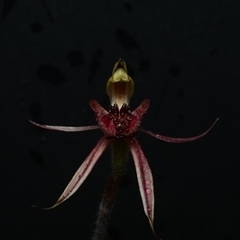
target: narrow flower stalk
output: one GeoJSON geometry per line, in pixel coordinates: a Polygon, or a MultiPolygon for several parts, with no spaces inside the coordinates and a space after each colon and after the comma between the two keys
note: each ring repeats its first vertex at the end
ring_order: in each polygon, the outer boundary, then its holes
{"type": "Polygon", "coordinates": [[[128,156],[128,147],[125,141],[121,139],[114,139],[111,144],[112,156],[112,170],[107,183],[105,187],[101,202],[99,207],[99,211],[97,217],[96,225],[92,240],[104,240],[107,233],[108,221],[110,217],[115,199],[116,196],[123,176],[128,156]]]}

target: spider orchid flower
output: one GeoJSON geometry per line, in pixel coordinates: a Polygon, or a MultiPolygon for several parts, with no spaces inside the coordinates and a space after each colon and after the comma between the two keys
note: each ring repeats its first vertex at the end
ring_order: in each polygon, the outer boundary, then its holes
{"type": "Polygon", "coordinates": [[[213,123],[211,127],[201,134],[197,136],[186,138],[176,138],[164,136],[144,129],[140,127],[141,119],[149,107],[150,100],[146,99],[133,111],[131,111],[129,104],[130,99],[134,91],[134,84],[133,80],[128,74],[126,64],[121,58],[115,65],[112,72],[112,76],[108,80],[106,88],[111,104],[108,111],[103,108],[96,100],[91,100],[90,105],[95,114],[99,125],[74,127],[72,126],[53,126],[40,124],[29,120],[31,123],[39,127],[47,129],[69,132],[77,132],[97,129],[101,129],[103,131],[104,135],[99,141],[91,152],[80,166],[59,198],[53,206],[43,209],[52,209],[64,202],[75,193],[85,180],[102,154],[113,141],[124,141],[129,149],[132,155],[136,171],[139,188],[145,214],[148,218],[151,227],[154,234],[153,219],[154,221],[154,190],[152,173],[147,160],[142,149],[134,135],[139,131],[144,132],[156,138],[167,142],[176,143],[182,143],[196,140],[202,137],[208,133],[214,125],[218,119],[213,123]]]}

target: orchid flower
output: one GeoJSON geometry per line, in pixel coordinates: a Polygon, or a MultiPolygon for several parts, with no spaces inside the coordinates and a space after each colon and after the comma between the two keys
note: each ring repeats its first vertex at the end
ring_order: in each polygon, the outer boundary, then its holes
{"type": "MultiPolygon", "coordinates": [[[[119,145],[123,146],[123,149],[128,148],[132,155],[136,171],[138,183],[143,205],[144,211],[149,221],[152,230],[155,235],[153,226],[154,216],[154,189],[152,173],[147,160],[142,149],[135,136],[138,131],[141,131],[163,141],[174,143],[182,143],[196,140],[207,134],[212,128],[218,119],[216,119],[209,129],[197,136],[186,138],[176,138],[164,136],[150,131],[140,127],[141,119],[149,107],[150,100],[146,99],[133,111],[131,111],[129,104],[131,98],[134,91],[134,81],[128,74],[126,64],[121,58],[114,66],[112,74],[107,83],[106,90],[110,100],[111,104],[108,111],[106,110],[95,100],[90,100],[90,106],[95,113],[98,124],[99,125],[74,127],[72,126],[55,126],[40,124],[33,121],[29,120],[32,124],[42,128],[53,130],[69,132],[79,132],[97,129],[101,129],[104,134],[91,152],[80,166],[66,187],[62,194],[54,205],[46,209],[52,209],[64,202],[75,193],[85,180],[102,154],[111,143],[113,148],[119,145]]],[[[114,163],[119,171],[116,171],[114,177],[119,173],[121,176],[121,154],[114,163]]]]}

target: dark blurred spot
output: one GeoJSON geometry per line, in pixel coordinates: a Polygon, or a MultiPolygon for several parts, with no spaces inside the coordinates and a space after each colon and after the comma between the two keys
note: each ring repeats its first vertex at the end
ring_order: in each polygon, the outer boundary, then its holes
{"type": "Polygon", "coordinates": [[[37,73],[40,78],[41,79],[57,86],[64,83],[65,81],[65,75],[61,72],[59,68],[53,65],[49,64],[44,64],[40,66],[39,66],[37,70],[37,73]]]}
{"type": "Polygon", "coordinates": [[[178,98],[179,97],[183,97],[185,93],[184,88],[178,88],[177,93],[178,98]]]}
{"type": "Polygon", "coordinates": [[[142,60],[139,64],[138,69],[141,71],[146,71],[150,69],[150,62],[147,60],[142,60]]]}
{"type": "Polygon", "coordinates": [[[91,60],[90,65],[89,72],[88,81],[90,85],[93,81],[95,74],[96,76],[97,71],[99,68],[101,63],[102,57],[102,51],[99,49],[97,49],[94,54],[91,60]]]}
{"type": "Polygon", "coordinates": [[[3,4],[2,2],[3,6],[3,9],[1,19],[4,20],[13,8],[17,1],[18,0],[4,0],[3,4]]]}
{"type": "Polygon", "coordinates": [[[133,37],[123,29],[122,28],[118,28],[115,33],[115,35],[117,39],[123,47],[127,50],[131,50],[135,48],[139,50],[140,52],[141,50],[139,45],[133,37]]]}
{"type": "Polygon", "coordinates": [[[178,118],[179,118],[180,121],[183,121],[185,118],[184,114],[179,114],[178,118]]]}
{"type": "Polygon", "coordinates": [[[171,74],[174,78],[179,76],[180,74],[180,68],[177,66],[173,66],[169,68],[169,74],[171,74]]]}
{"type": "Polygon", "coordinates": [[[41,142],[46,143],[47,139],[45,136],[43,136],[40,138],[41,142]]]}
{"type": "Polygon", "coordinates": [[[74,67],[78,65],[82,65],[85,64],[84,56],[82,52],[79,50],[74,50],[70,51],[67,55],[67,57],[71,66],[74,67]]]}
{"type": "Polygon", "coordinates": [[[213,47],[215,48],[209,53],[210,57],[212,57],[216,55],[218,53],[219,49],[217,47],[213,47]]]}
{"type": "Polygon", "coordinates": [[[41,113],[42,109],[39,103],[36,102],[34,103],[30,106],[30,113],[33,118],[38,118],[41,113]]]}
{"type": "Polygon", "coordinates": [[[49,18],[49,20],[53,23],[54,22],[51,12],[50,12],[46,3],[45,0],[41,0],[43,7],[45,10],[49,18]]]}
{"type": "Polygon", "coordinates": [[[37,33],[39,33],[43,31],[43,27],[42,26],[39,22],[36,22],[31,24],[31,28],[32,32],[37,33]]]}
{"type": "Polygon", "coordinates": [[[110,226],[112,227],[109,227],[107,231],[108,235],[108,238],[112,240],[116,240],[121,239],[121,235],[119,231],[116,227],[110,226]]]}
{"type": "Polygon", "coordinates": [[[45,165],[43,157],[43,155],[36,150],[34,149],[30,149],[29,151],[30,155],[33,159],[38,165],[43,166],[45,165]]]}
{"type": "Polygon", "coordinates": [[[127,2],[127,3],[124,4],[124,6],[126,10],[126,11],[131,12],[132,10],[132,4],[127,2]]]}

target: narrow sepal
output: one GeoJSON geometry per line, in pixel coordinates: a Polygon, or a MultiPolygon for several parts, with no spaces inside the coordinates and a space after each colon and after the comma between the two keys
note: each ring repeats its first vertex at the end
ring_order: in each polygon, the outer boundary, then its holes
{"type": "Polygon", "coordinates": [[[92,130],[101,128],[97,125],[87,126],[73,127],[75,126],[57,126],[41,124],[35,122],[29,119],[28,120],[29,122],[38,127],[46,129],[59,131],[72,132],[78,132],[92,130]]]}
{"type": "Polygon", "coordinates": [[[100,140],[89,155],[84,161],[79,168],[72,178],[60,197],[59,198],[56,203],[52,206],[47,208],[41,208],[45,210],[46,210],[54,208],[59,205],[65,201],[74,194],[84,181],[87,177],[96,163],[99,158],[105,150],[109,144],[109,140],[108,140],[103,137],[100,140]]]}
{"type": "Polygon", "coordinates": [[[126,138],[125,140],[127,143],[129,147],[133,157],[133,159],[135,166],[139,188],[143,204],[144,211],[146,215],[147,216],[152,230],[155,236],[158,237],[155,233],[153,224],[154,218],[154,190],[152,173],[147,160],[136,138],[126,138]]]}
{"type": "Polygon", "coordinates": [[[215,124],[219,119],[218,117],[214,122],[210,127],[210,128],[206,130],[206,131],[199,135],[193,137],[185,138],[177,138],[165,136],[150,131],[142,128],[139,128],[139,130],[148,134],[158,139],[165,141],[165,142],[178,143],[190,142],[198,139],[203,137],[204,136],[212,129],[215,124]]]}

